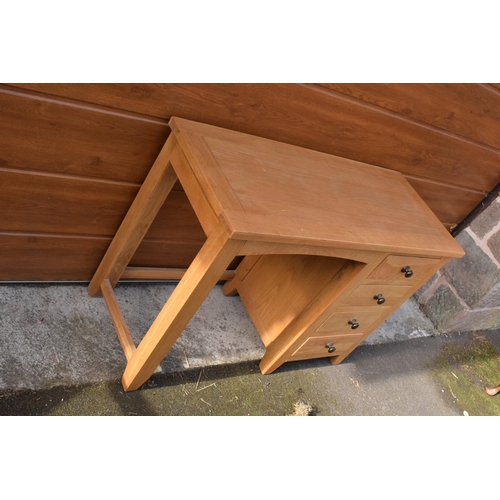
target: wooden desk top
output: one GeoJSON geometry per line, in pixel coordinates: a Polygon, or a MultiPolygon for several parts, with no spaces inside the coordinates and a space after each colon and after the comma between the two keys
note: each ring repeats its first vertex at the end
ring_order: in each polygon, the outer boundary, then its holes
{"type": "Polygon", "coordinates": [[[232,238],[266,242],[297,244],[442,257],[462,257],[465,253],[432,212],[400,173],[355,161],[208,125],[173,117],[169,124],[185,155],[208,201],[232,238]]]}

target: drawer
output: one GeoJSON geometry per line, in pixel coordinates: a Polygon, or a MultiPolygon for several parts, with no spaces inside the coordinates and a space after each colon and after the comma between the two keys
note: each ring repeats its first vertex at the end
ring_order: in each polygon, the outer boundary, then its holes
{"type": "Polygon", "coordinates": [[[388,285],[378,285],[364,284],[359,286],[342,302],[342,306],[371,307],[370,306],[384,308],[386,313],[387,307],[390,307],[399,302],[402,297],[411,295],[411,294],[415,287],[410,286],[388,285]],[[380,293],[384,300],[380,303],[377,297],[380,293]]]}
{"type": "Polygon", "coordinates": [[[303,344],[293,353],[290,359],[297,360],[301,360],[334,356],[348,352],[358,345],[361,341],[363,337],[362,334],[356,334],[352,335],[327,335],[307,338],[303,344]]]}
{"type": "Polygon", "coordinates": [[[392,284],[411,285],[415,284],[425,277],[430,277],[433,271],[439,263],[441,259],[435,259],[415,257],[410,257],[390,255],[363,281],[367,284],[392,284]],[[408,266],[410,273],[402,272],[408,266]]]}
{"type": "Polygon", "coordinates": [[[347,311],[337,311],[331,314],[321,326],[316,329],[316,332],[324,332],[335,331],[341,334],[345,334],[363,332],[368,332],[372,324],[388,311],[389,308],[383,306],[364,311],[355,309],[347,311]],[[351,323],[355,322],[355,326],[351,323]]]}

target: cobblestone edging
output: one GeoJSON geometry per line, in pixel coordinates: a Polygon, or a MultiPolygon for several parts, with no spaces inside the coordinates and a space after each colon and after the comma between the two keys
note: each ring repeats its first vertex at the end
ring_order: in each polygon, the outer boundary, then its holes
{"type": "Polygon", "coordinates": [[[467,254],[461,259],[452,259],[418,291],[415,295],[423,311],[434,324],[437,330],[443,333],[454,331],[471,331],[497,329],[500,325],[500,197],[497,197],[473,222],[455,238],[467,254]]]}

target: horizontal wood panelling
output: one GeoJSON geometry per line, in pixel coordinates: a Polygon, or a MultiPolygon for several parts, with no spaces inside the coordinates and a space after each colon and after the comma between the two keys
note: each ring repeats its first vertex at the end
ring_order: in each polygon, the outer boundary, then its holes
{"type": "Polygon", "coordinates": [[[407,177],[408,181],[438,218],[448,229],[458,224],[457,221],[462,221],[470,212],[470,207],[475,207],[485,196],[481,193],[467,190],[411,177],[407,177]]]}
{"type": "MultiPolygon", "coordinates": [[[[203,97],[199,95],[205,84],[189,84],[188,88],[192,89],[192,95],[187,102],[183,102],[183,95],[176,90],[177,84],[154,84],[150,83],[142,84],[66,84],[62,83],[44,84],[33,83],[29,84],[8,84],[13,88],[25,89],[57,97],[63,97],[86,103],[98,104],[119,110],[125,110],[163,119],[173,116],[187,117],[179,113],[183,111],[196,112],[192,107],[192,102],[203,97]]],[[[203,109],[199,109],[197,113],[204,113],[203,109]]],[[[224,107],[223,102],[220,107],[224,107]]]]}
{"type": "MultiPolygon", "coordinates": [[[[36,232],[110,236],[114,235],[138,191],[138,187],[94,181],[87,181],[29,173],[5,171],[0,171],[0,231],[36,232]]],[[[204,238],[204,233],[183,191],[172,191],[147,234],[147,238],[165,240],[168,234],[181,241],[193,241],[198,242],[204,238]]]]}
{"type": "MultiPolygon", "coordinates": [[[[200,224],[184,192],[180,192],[172,190],[166,200],[145,236],[146,239],[164,241],[173,239],[177,241],[184,241],[187,243],[195,243],[201,246],[206,237],[200,224]]],[[[177,267],[172,265],[166,267],[177,267]]]]}
{"type": "MultiPolygon", "coordinates": [[[[0,234],[0,281],[87,281],[91,279],[112,238],[87,238],[50,236],[41,234],[0,234]]],[[[203,243],[196,244],[192,242],[176,241],[175,240],[160,242],[144,240],[133,259],[131,265],[142,267],[174,267],[187,268],[203,243]]]]}
{"type": "Polygon", "coordinates": [[[61,281],[90,280],[96,268],[110,243],[111,239],[102,239],[54,237],[34,234],[32,235],[0,234],[0,281],[61,281]]]}
{"type": "Polygon", "coordinates": [[[129,266],[144,267],[164,267],[187,268],[191,263],[202,246],[205,240],[196,243],[178,240],[155,241],[144,239],[131,261],[129,266]]]}
{"type": "Polygon", "coordinates": [[[0,88],[0,167],[33,170],[138,183],[142,183],[156,157],[169,134],[169,129],[166,125],[140,121],[87,110],[5,93],[0,88]]]}
{"type": "Polygon", "coordinates": [[[335,91],[376,106],[392,111],[417,122],[421,122],[458,135],[476,142],[500,149],[500,136],[497,131],[500,121],[500,95],[490,91],[487,87],[476,84],[339,84],[325,83],[320,85],[335,91]]]}
{"type": "Polygon", "coordinates": [[[31,84],[27,85],[7,84],[0,83],[0,92],[16,96],[23,97],[50,103],[67,106],[68,107],[82,109],[123,118],[152,123],[163,126],[168,126],[168,121],[162,118],[143,114],[114,107],[110,107],[91,102],[87,102],[72,98],[67,98],[61,95],[52,95],[36,90],[30,90],[31,84]]]}
{"type": "MultiPolygon", "coordinates": [[[[415,189],[447,228],[459,223],[500,180],[500,154],[493,150],[500,142],[498,107],[493,106],[500,98],[500,86],[460,85],[438,98],[446,86],[419,86],[411,91],[400,86],[370,86],[371,91],[355,91],[358,87],[285,84],[22,84],[0,86],[0,280],[89,280],[169,133],[167,118],[178,116],[354,159],[404,172],[415,189]]],[[[187,267],[206,238],[181,187],[177,183],[130,264],[151,267],[187,267]]]]}
{"type": "Polygon", "coordinates": [[[52,94],[65,96],[163,118],[176,116],[224,127],[341,156],[392,169],[408,174],[480,191],[489,191],[500,179],[500,154],[491,150],[430,129],[356,103],[349,99],[321,87],[292,84],[86,84],[47,84],[39,85],[31,84],[29,88],[52,94]]]}
{"type": "Polygon", "coordinates": [[[9,231],[59,233],[90,235],[114,235],[138,189],[130,186],[119,185],[111,186],[106,183],[85,181],[42,175],[5,171],[0,171],[0,186],[2,194],[0,198],[0,231],[9,231]]]}

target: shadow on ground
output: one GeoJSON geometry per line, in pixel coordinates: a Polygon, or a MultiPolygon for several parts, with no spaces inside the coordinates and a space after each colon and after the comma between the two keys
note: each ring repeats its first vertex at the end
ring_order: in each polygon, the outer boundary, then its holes
{"type": "Polygon", "coordinates": [[[138,391],[125,393],[119,381],[33,391],[6,392],[0,393],[0,415],[105,415],[196,416],[223,415],[283,416],[292,415],[298,402],[310,408],[309,414],[318,416],[423,415],[449,416],[462,415],[500,415],[500,396],[491,397],[484,395],[485,384],[495,385],[500,382],[500,332],[484,332],[422,338],[387,344],[361,346],[340,365],[332,366],[326,358],[285,364],[271,375],[261,375],[257,361],[163,374],[156,374],[138,391]]]}

